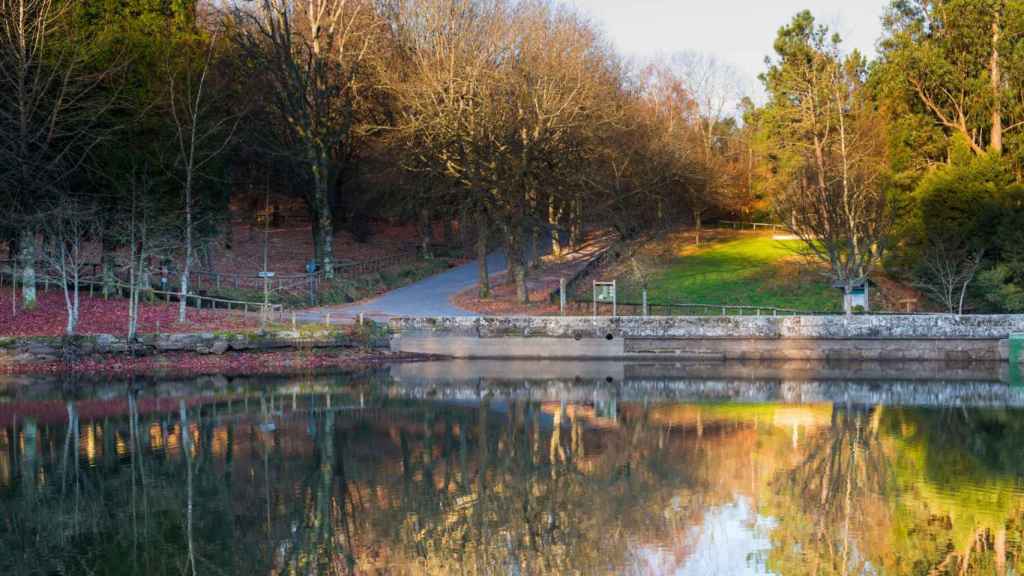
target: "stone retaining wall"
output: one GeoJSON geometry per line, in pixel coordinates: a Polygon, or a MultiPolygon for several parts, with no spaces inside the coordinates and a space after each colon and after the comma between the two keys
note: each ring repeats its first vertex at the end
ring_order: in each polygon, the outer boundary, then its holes
{"type": "Polygon", "coordinates": [[[1006,341],[1010,334],[1024,333],[1024,315],[962,316],[928,315],[884,316],[834,316],[758,317],[661,317],[581,318],[577,317],[465,318],[407,318],[391,320],[393,351],[436,354],[462,358],[612,358],[663,357],[712,359],[855,360],[1007,360],[1009,351],[1006,341]]]}
{"type": "Polygon", "coordinates": [[[363,346],[387,348],[389,344],[386,337],[354,337],[346,332],[324,331],[284,331],[261,333],[201,333],[144,335],[132,342],[123,337],[108,335],[75,336],[70,338],[50,337],[0,337],[0,364],[32,362],[43,362],[102,354],[121,354],[148,355],[172,352],[182,352],[219,355],[224,353],[306,348],[341,348],[363,346]]]}

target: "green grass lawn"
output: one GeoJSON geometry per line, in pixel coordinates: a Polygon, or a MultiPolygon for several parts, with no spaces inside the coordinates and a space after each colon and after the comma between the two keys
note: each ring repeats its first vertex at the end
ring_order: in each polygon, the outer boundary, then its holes
{"type": "MultiPolygon", "coordinates": [[[[650,303],[688,303],[774,307],[816,311],[838,311],[841,307],[840,297],[818,270],[812,269],[799,256],[803,248],[801,241],[779,241],[767,236],[744,236],[721,240],[681,255],[671,254],[676,251],[674,246],[660,247],[663,253],[646,264],[653,269],[648,283],[650,303]]],[[[623,272],[619,276],[621,301],[640,302],[640,288],[636,281],[623,272]]]]}

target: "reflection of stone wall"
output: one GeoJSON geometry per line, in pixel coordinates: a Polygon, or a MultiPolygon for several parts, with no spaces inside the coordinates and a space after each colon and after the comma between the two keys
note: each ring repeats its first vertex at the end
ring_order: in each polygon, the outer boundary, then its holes
{"type": "Polygon", "coordinates": [[[562,318],[558,317],[482,318],[413,318],[392,320],[391,326],[398,335],[391,344],[395,351],[440,354],[465,358],[527,357],[532,358],[604,358],[661,357],[718,359],[867,360],[902,360],[1005,361],[1008,357],[1007,338],[1014,333],[1024,333],[1024,315],[962,316],[933,315],[883,316],[854,316],[734,317],[686,317],[562,318]]]}

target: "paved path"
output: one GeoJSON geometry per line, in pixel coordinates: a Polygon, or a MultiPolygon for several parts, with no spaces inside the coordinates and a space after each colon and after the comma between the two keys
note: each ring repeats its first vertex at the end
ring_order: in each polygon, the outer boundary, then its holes
{"type": "MultiPolygon", "coordinates": [[[[375,299],[353,304],[325,307],[298,312],[295,317],[300,321],[321,321],[327,313],[341,317],[354,317],[361,313],[370,318],[383,318],[391,316],[471,316],[475,314],[456,307],[450,303],[450,298],[462,291],[476,285],[478,276],[478,261],[473,261],[407,286],[389,292],[375,299]]],[[[507,266],[506,258],[501,251],[491,254],[488,258],[488,269],[491,275],[504,272],[507,266]]]]}

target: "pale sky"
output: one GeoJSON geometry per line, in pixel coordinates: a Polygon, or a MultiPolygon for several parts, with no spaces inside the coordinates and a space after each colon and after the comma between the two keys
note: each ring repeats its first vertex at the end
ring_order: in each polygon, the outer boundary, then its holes
{"type": "Polygon", "coordinates": [[[779,28],[789,22],[796,13],[804,9],[810,9],[817,21],[827,25],[842,36],[844,50],[859,49],[870,57],[875,55],[875,44],[880,35],[882,13],[891,0],[568,0],[583,12],[592,16],[625,55],[639,58],[682,51],[691,51],[711,54],[735,67],[749,87],[747,91],[758,98],[762,91],[757,75],[764,70],[764,57],[772,53],[772,45],[779,28]]]}

